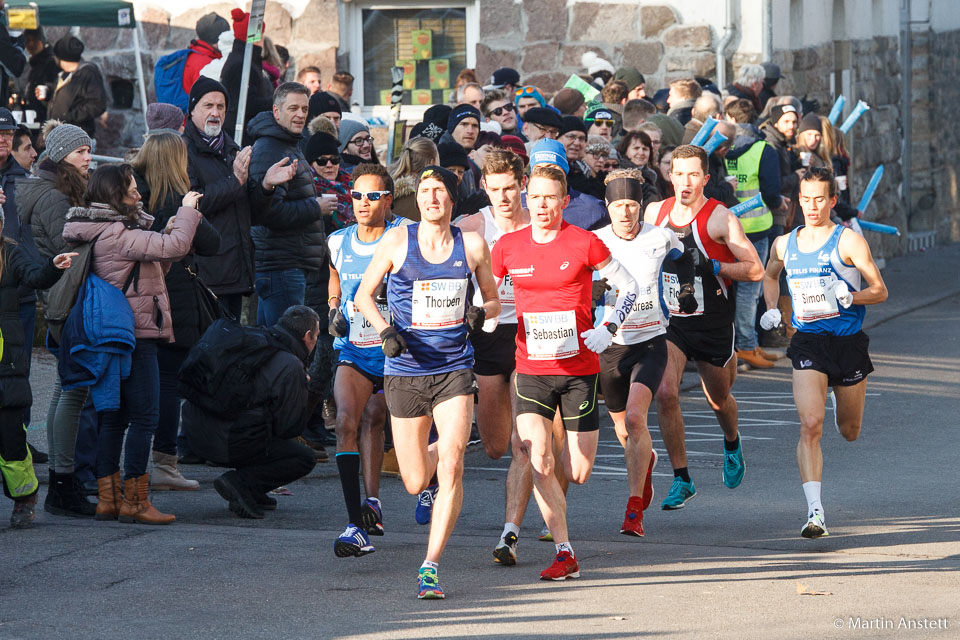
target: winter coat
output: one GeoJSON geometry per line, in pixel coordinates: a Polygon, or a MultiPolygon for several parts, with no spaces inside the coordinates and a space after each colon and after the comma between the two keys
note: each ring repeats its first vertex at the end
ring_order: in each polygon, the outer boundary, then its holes
{"type": "Polygon", "coordinates": [[[37,111],[37,122],[44,122],[47,118],[47,110],[50,100],[54,93],[60,69],[53,53],[52,47],[46,47],[29,59],[29,66],[23,91],[23,97],[26,102],[27,108],[37,111]],[[46,100],[41,101],[36,98],[35,89],[42,85],[47,86],[47,96],[46,100]]]}
{"type": "Polygon", "coordinates": [[[751,102],[758,117],[763,110],[763,104],[761,104],[758,96],[748,89],[739,84],[735,83],[734,84],[728,85],[725,90],[727,95],[734,96],[739,99],[745,99],[751,102]]]}
{"type": "MultiPolygon", "coordinates": [[[[7,200],[2,206],[5,216],[2,233],[3,237],[11,239],[16,242],[27,257],[35,261],[40,261],[40,256],[35,246],[30,225],[21,225],[18,206],[18,185],[26,179],[28,174],[16,161],[11,153],[0,169],[0,185],[7,200]]],[[[20,303],[23,305],[35,303],[37,298],[34,289],[23,283],[20,288],[20,303]]]]}
{"type": "Polygon", "coordinates": [[[19,181],[17,187],[19,216],[22,225],[30,227],[36,248],[42,257],[49,258],[63,252],[66,244],[62,234],[67,212],[72,207],[67,196],[56,188],[56,175],[52,161],[46,161],[37,169],[35,175],[19,181]]]}
{"type": "Polygon", "coordinates": [[[206,459],[230,466],[261,458],[269,451],[271,441],[290,439],[302,434],[307,418],[307,395],[306,364],[309,354],[303,341],[277,325],[266,330],[267,334],[277,351],[259,371],[255,383],[255,396],[267,399],[261,405],[243,412],[236,419],[227,419],[205,411],[187,400],[183,406],[183,425],[192,451],[206,459]]]}
{"type": "Polygon", "coordinates": [[[9,86],[11,77],[16,78],[21,75],[26,64],[26,59],[22,50],[10,36],[5,23],[0,23],[0,105],[7,107],[10,95],[9,86]]]}
{"type": "Polygon", "coordinates": [[[194,124],[188,118],[183,136],[188,152],[188,171],[191,189],[204,194],[199,203],[199,209],[220,234],[220,248],[213,257],[198,256],[196,262],[198,274],[207,286],[218,295],[252,294],[254,285],[253,243],[251,235],[251,212],[253,203],[245,185],[239,184],[233,172],[233,162],[240,148],[224,130],[224,144],[219,151],[211,148],[203,139],[194,124]]]}
{"type": "Polygon", "coordinates": [[[249,176],[253,185],[260,185],[269,167],[286,156],[298,161],[297,173],[290,181],[275,188],[267,210],[260,212],[252,230],[255,266],[257,273],[288,269],[318,270],[324,267],[327,251],[326,238],[323,228],[321,208],[317,198],[311,171],[306,159],[297,147],[299,136],[281,127],[276,121],[272,113],[261,113],[249,122],[248,131],[254,141],[249,176]]]}
{"type": "Polygon", "coordinates": [[[416,222],[420,221],[421,218],[416,199],[416,188],[418,180],[417,176],[413,175],[406,175],[395,179],[392,209],[394,214],[416,222]]]}
{"type": "MultiPolygon", "coordinates": [[[[251,55],[246,108],[244,119],[242,146],[250,144],[252,140],[247,125],[259,113],[272,110],[273,89],[262,73],[261,47],[253,46],[251,55]]],[[[240,40],[234,40],[232,50],[228,55],[221,72],[220,81],[228,91],[227,111],[223,127],[224,132],[234,136],[239,106],[240,88],[242,77],[245,42],[240,40]]]]}
{"type": "MultiPolygon", "coordinates": [[[[170,349],[185,350],[193,346],[201,336],[199,305],[194,281],[188,273],[188,267],[196,274],[196,267],[194,254],[210,256],[217,254],[220,244],[220,237],[215,227],[205,219],[201,219],[194,236],[191,251],[182,260],[172,263],[165,276],[165,282],[170,304],[173,331],[177,341],[169,345],[170,349]]],[[[164,202],[160,203],[152,213],[154,220],[151,230],[157,232],[163,231],[171,217],[177,214],[183,194],[169,193],[164,202]]],[[[136,175],[138,189],[145,202],[150,200],[150,187],[141,176],[136,175]]]]}
{"type": "Polygon", "coordinates": [[[32,336],[27,341],[19,315],[19,287],[24,286],[37,289],[47,289],[59,280],[62,271],[54,267],[52,260],[35,261],[15,243],[5,238],[0,244],[0,260],[2,264],[2,275],[0,279],[0,335],[2,339],[2,355],[0,359],[0,406],[6,409],[32,406],[32,395],[27,373],[31,354],[32,336]]]}
{"type": "MultiPolygon", "coordinates": [[[[95,120],[105,112],[107,107],[107,96],[101,71],[94,63],[81,61],[77,69],[66,76],[66,80],[61,83],[58,78],[59,87],[54,93],[48,107],[48,118],[79,126],[91,137],[95,137],[95,120]]],[[[61,72],[60,77],[65,77],[61,72]]]]}
{"type": "Polygon", "coordinates": [[[692,110],[695,100],[685,100],[679,102],[670,108],[667,114],[668,115],[677,119],[681,125],[685,125],[692,119],[692,110]]]}
{"type": "Polygon", "coordinates": [[[72,207],[68,213],[63,235],[67,242],[90,242],[96,239],[90,271],[123,291],[134,312],[136,339],[157,339],[174,342],[173,326],[164,275],[168,267],[165,263],[177,261],[189,252],[201,215],[195,208],[179,207],[174,227],[169,235],[148,230],[153,222],[153,217],[141,211],[139,221],[133,221],[106,205],[94,203],[91,207],[72,207]],[[135,277],[129,287],[125,286],[138,262],[140,266],[139,277],[135,277]]]}
{"type": "MultiPolygon", "coordinates": [[[[767,143],[761,154],[758,174],[760,194],[765,205],[772,212],[778,209],[781,203],[780,161],[777,151],[767,143]]],[[[751,125],[737,124],[736,129],[736,135],[733,145],[726,153],[725,160],[732,160],[738,158],[745,153],[758,141],[763,139],[759,131],[751,125]]]]}
{"type": "Polygon", "coordinates": [[[206,42],[199,40],[192,40],[188,48],[191,52],[186,59],[184,68],[182,84],[184,92],[189,93],[193,85],[198,78],[202,69],[208,64],[214,60],[222,58],[222,53],[214,46],[206,42]]]}

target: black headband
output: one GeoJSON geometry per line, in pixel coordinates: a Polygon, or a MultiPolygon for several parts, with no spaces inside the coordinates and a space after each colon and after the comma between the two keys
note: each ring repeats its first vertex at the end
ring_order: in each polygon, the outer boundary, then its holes
{"type": "Polygon", "coordinates": [[[625,177],[626,178],[617,178],[606,184],[605,196],[605,200],[608,205],[619,200],[632,200],[642,205],[642,184],[638,179],[625,177]]]}

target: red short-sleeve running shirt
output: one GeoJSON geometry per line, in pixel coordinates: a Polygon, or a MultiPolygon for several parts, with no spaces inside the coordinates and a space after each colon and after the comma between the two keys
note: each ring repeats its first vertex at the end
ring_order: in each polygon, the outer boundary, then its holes
{"type": "Polygon", "coordinates": [[[591,309],[592,267],[606,260],[610,255],[608,248],[595,234],[563,222],[556,238],[550,242],[542,244],[533,241],[532,227],[504,235],[492,249],[492,266],[494,275],[499,279],[509,273],[513,281],[518,321],[517,342],[517,372],[532,375],[586,375],[599,373],[599,357],[584,346],[580,333],[593,328],[591,309]]]}

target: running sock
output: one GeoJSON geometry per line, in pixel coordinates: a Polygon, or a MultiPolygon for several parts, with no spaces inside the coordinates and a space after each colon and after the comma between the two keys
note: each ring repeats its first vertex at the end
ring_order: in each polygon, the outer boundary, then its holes
{"type": "Polygon", "coordinates": [[[428,569],[433,569],[435,572],[438,571],[438,563],[436,562],[426,561],[426,560],[421,564],[421,569],[430,568],[428,569]]]}
{"type": "Polygon", "coordinates": [[[740,438],[738,434],[735,440],[731,442],[724,437],[724,447],[725,451],[732,452],[736,451],[740,445],[740,438]]]}
{"type": "Polygon", "coordinates": [[[358,527],[362,525],[360,483],[360,457],[358,452],[336,453],[336,460],[349,520],[349,523],[358,527]]]}
{"type": "Polygon", "coordinates": [[[568,552],[571,556],[571,557],[575,557],[571,544],[568,542],[563,542],[555,544],[557,554],[562,553],[560,552],[564,551],[568,552]]]}
{"type": "Polygon", "coordinates": [[[808,513],[812,513],[815,511],[823,512],[823,508],[820,500],[821,498],[821,482],[817,481],[811,481],[801,484],[808,504],[808,513]]]}
{"type": "Polygon", "coordinates": [[[506,522],[502,533],[501,538],[505,538],[508,533],[512,533],[519,538],[520,529],[519,526],[512,522],[506,522]]]}
{"type": "Polygon", "coordinates": [[[691,480],[688,471],[687,467],[680,468],[674,469],[674,476],[679,477],[685,482],[689,483],[691,480]]]}

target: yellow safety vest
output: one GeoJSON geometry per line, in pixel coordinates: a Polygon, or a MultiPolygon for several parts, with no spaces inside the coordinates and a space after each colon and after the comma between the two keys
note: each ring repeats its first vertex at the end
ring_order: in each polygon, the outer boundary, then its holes
{"type": "MultiPolygon", "coordinates": [[[[752,145],[746,152],[735,159],[726,158],[726,165],[729,175],[736,177],[738,182],[735,194],[739,201],[743,202],[760,193],[759,168],[762,154],[767,142],[760,140],[752,145]]],[[[770,229],[773,223],[773,217],[771,211],[765,205],[745,213],[739,218],[745,233],[758,233],[770,229]]]]}

